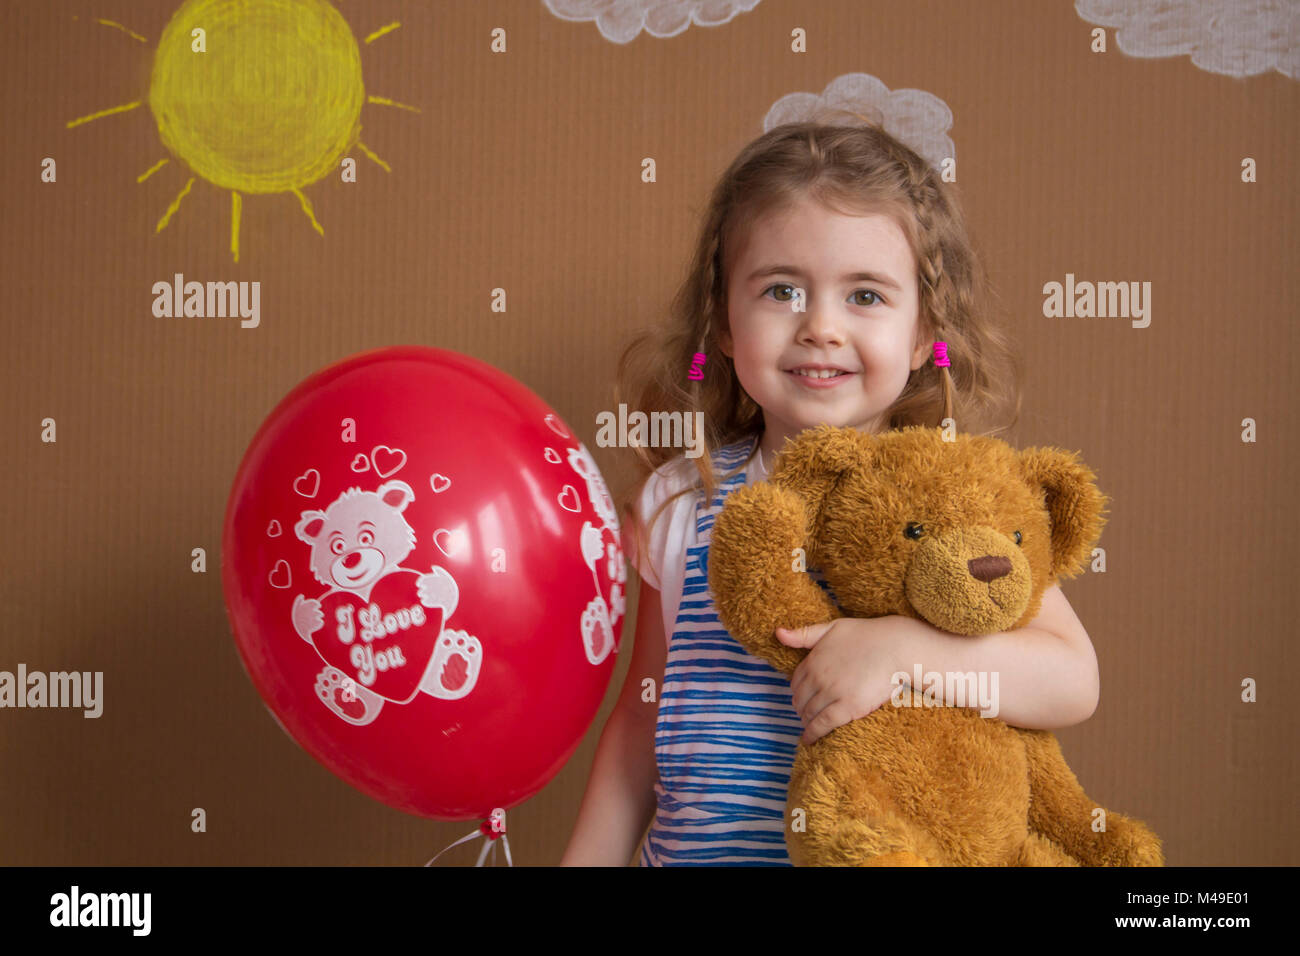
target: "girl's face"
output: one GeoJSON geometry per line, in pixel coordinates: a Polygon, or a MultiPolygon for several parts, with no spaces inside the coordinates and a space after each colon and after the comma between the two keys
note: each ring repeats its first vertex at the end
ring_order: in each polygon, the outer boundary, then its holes
{"type": "Polygon", "coordinates": [[[723,352],[733,359],[741,385],[763,410],[767,429],[762,445],[765,451],[779,451],[786,438],[819,424],[856,427],[874,433],[884,424],[880,418],[902,392],[911,371],[925,364],[932,344],[918,342],[919,273],[905,235],[892,219],[884,215],[846,216],[804,198],[795,207],[757,221],[736,252],[727,281],[728,325],[719,337],[723,352]],[[793,371],[807,365],[831,366],[843,372],[833,378],[808,378],[793,371]]]}

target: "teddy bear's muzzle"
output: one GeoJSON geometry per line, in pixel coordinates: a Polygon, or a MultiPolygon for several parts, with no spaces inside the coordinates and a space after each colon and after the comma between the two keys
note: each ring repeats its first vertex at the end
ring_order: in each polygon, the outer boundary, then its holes
{"type": "Polygon", "coordinates": [[[979,635],[1006,630],[1014,626],[1028,607],[1032,590],[1032,572],[1025,555],[1004,535],[988,527],[968,527],[959,530],[928,535],[913,554],[905,579],[906,595],[914,610],[933,625],[954,634],[979,635]]]}

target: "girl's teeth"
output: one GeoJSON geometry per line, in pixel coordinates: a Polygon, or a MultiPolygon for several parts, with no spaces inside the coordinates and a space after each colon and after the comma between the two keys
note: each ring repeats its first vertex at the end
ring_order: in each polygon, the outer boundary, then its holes
{"type": "Polygon", "coordinates": [[[816,378],[825,378],[836,377],[845,373],[839,371],[829,370],[806,370],[798,369],[792,371],[796,374],[816,378]]]}

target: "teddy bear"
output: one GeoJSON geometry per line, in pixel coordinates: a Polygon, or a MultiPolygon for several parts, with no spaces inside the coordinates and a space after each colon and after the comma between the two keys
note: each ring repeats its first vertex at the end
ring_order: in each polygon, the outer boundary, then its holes
{"type": "MultiPolygon", "coordinates": [[[[1106,502],[1090,469],[1073,454],[1053,447],[1017,450],[998,439],[914,425],[877,434],[823,425],[788,439],[768,479],[729,493],[712,529],[708,576],[719,620],[746,649],[789,677],[809,650],[783,645],[775,636],[776,627],[798,628],[844,617],[909,616],[955,635],[976,636],[1024,626],[1038,615],[1043,593],[1055,582],[1081,573],[1100,534],[1106,502]],[[804,569],[820,571],[824,587],[804,569]]],[[[1084,793],[1051,732],[1014,727],[971,707],[937,706],[895,676],[895,697],[870,714],[797,748],[788,789],[786,844],[797,866],[1163,866],[1161,841],[1143,822],[1103,809],[1084,793]]]]}

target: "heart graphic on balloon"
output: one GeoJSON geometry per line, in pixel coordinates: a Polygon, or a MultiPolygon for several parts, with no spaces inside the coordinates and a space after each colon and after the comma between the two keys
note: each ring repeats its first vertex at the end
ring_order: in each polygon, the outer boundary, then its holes
{"type": "Polygon", "coordinates": [[[362,453],[358,453],[351,464],[351,470],[356,473],[361,473],[369,470],[370,465],[366,455],[362,453]]]}
{"type": "Polygon", "coordinates": [[[287,561],[280,559],[276,563],[268,577],[268,580],[272,587],[279,589],[286,589],[292,586],[292,576],[290,567],[287,561]]]}
{"type": "Polygon", "coordinates": [[[571,434],[560,420],[553,414],[549,414],[545,416],[545,424],[558,435],[563,438],[570,438],[571,434]]]}
{"type": "Polygon", "coordinates": [[[447,489],[451,484],[451,480],[445,476],[439,473],[434,473],[430,478],[430,484],[434,493],[441,493],[447,489]]]}
{"type": "Polygon", "coordinates": [[[282,529],[278,520],[272,519],[266,531],[268,537],[277,537],[281,535],[282,529]]]}
{"type": "Polygon", "coordinates": [[[294,491],[298,494],[304,497],[311,498],[315,496],[319,488],[320,478],[320,474],[317,469],[311,468],[296,479],[293,485],[294,491]],[[304,490],[309,487],[311,490],[304,490]]]}
{"type": "Polygon", "coordinates": [[[382,478],[386,478],[397,472],[405,465],[407,458],[405,452],[400,449],[392,449],[384,445],[378,445],[372,450],[370,458],[376,473],[382,478]]]}
{"type": "Polygon", "coordinates": [[[464,532],[459,530],[454,532],[444,528],[438,528],[433,535],[434,543],[444,555],[450,557],[461,549],[464,544],[465,538],[464,532]]]}
{"type": "Polygon", "coordinates": [[[566,510],[575,513],[581,512],[581,504],[576,489],[571,485],[566,484],[563,488],[561,493],[557,497],[558,503],[566,510]]]}
{"type": "Polygon", "coordinates": [[[352,591],[334,591],[324,596],[320,602],[325,625],[311,634],[312,641],[323,660],[356,681],[357,685],[391,701],[405,704],[414,696],[431,659],[442,628],[443,617],[442,608],[426,608],[421,605],[416,591],[414,574],[397,572],[380,579],[366,601],[352,591]]]}

